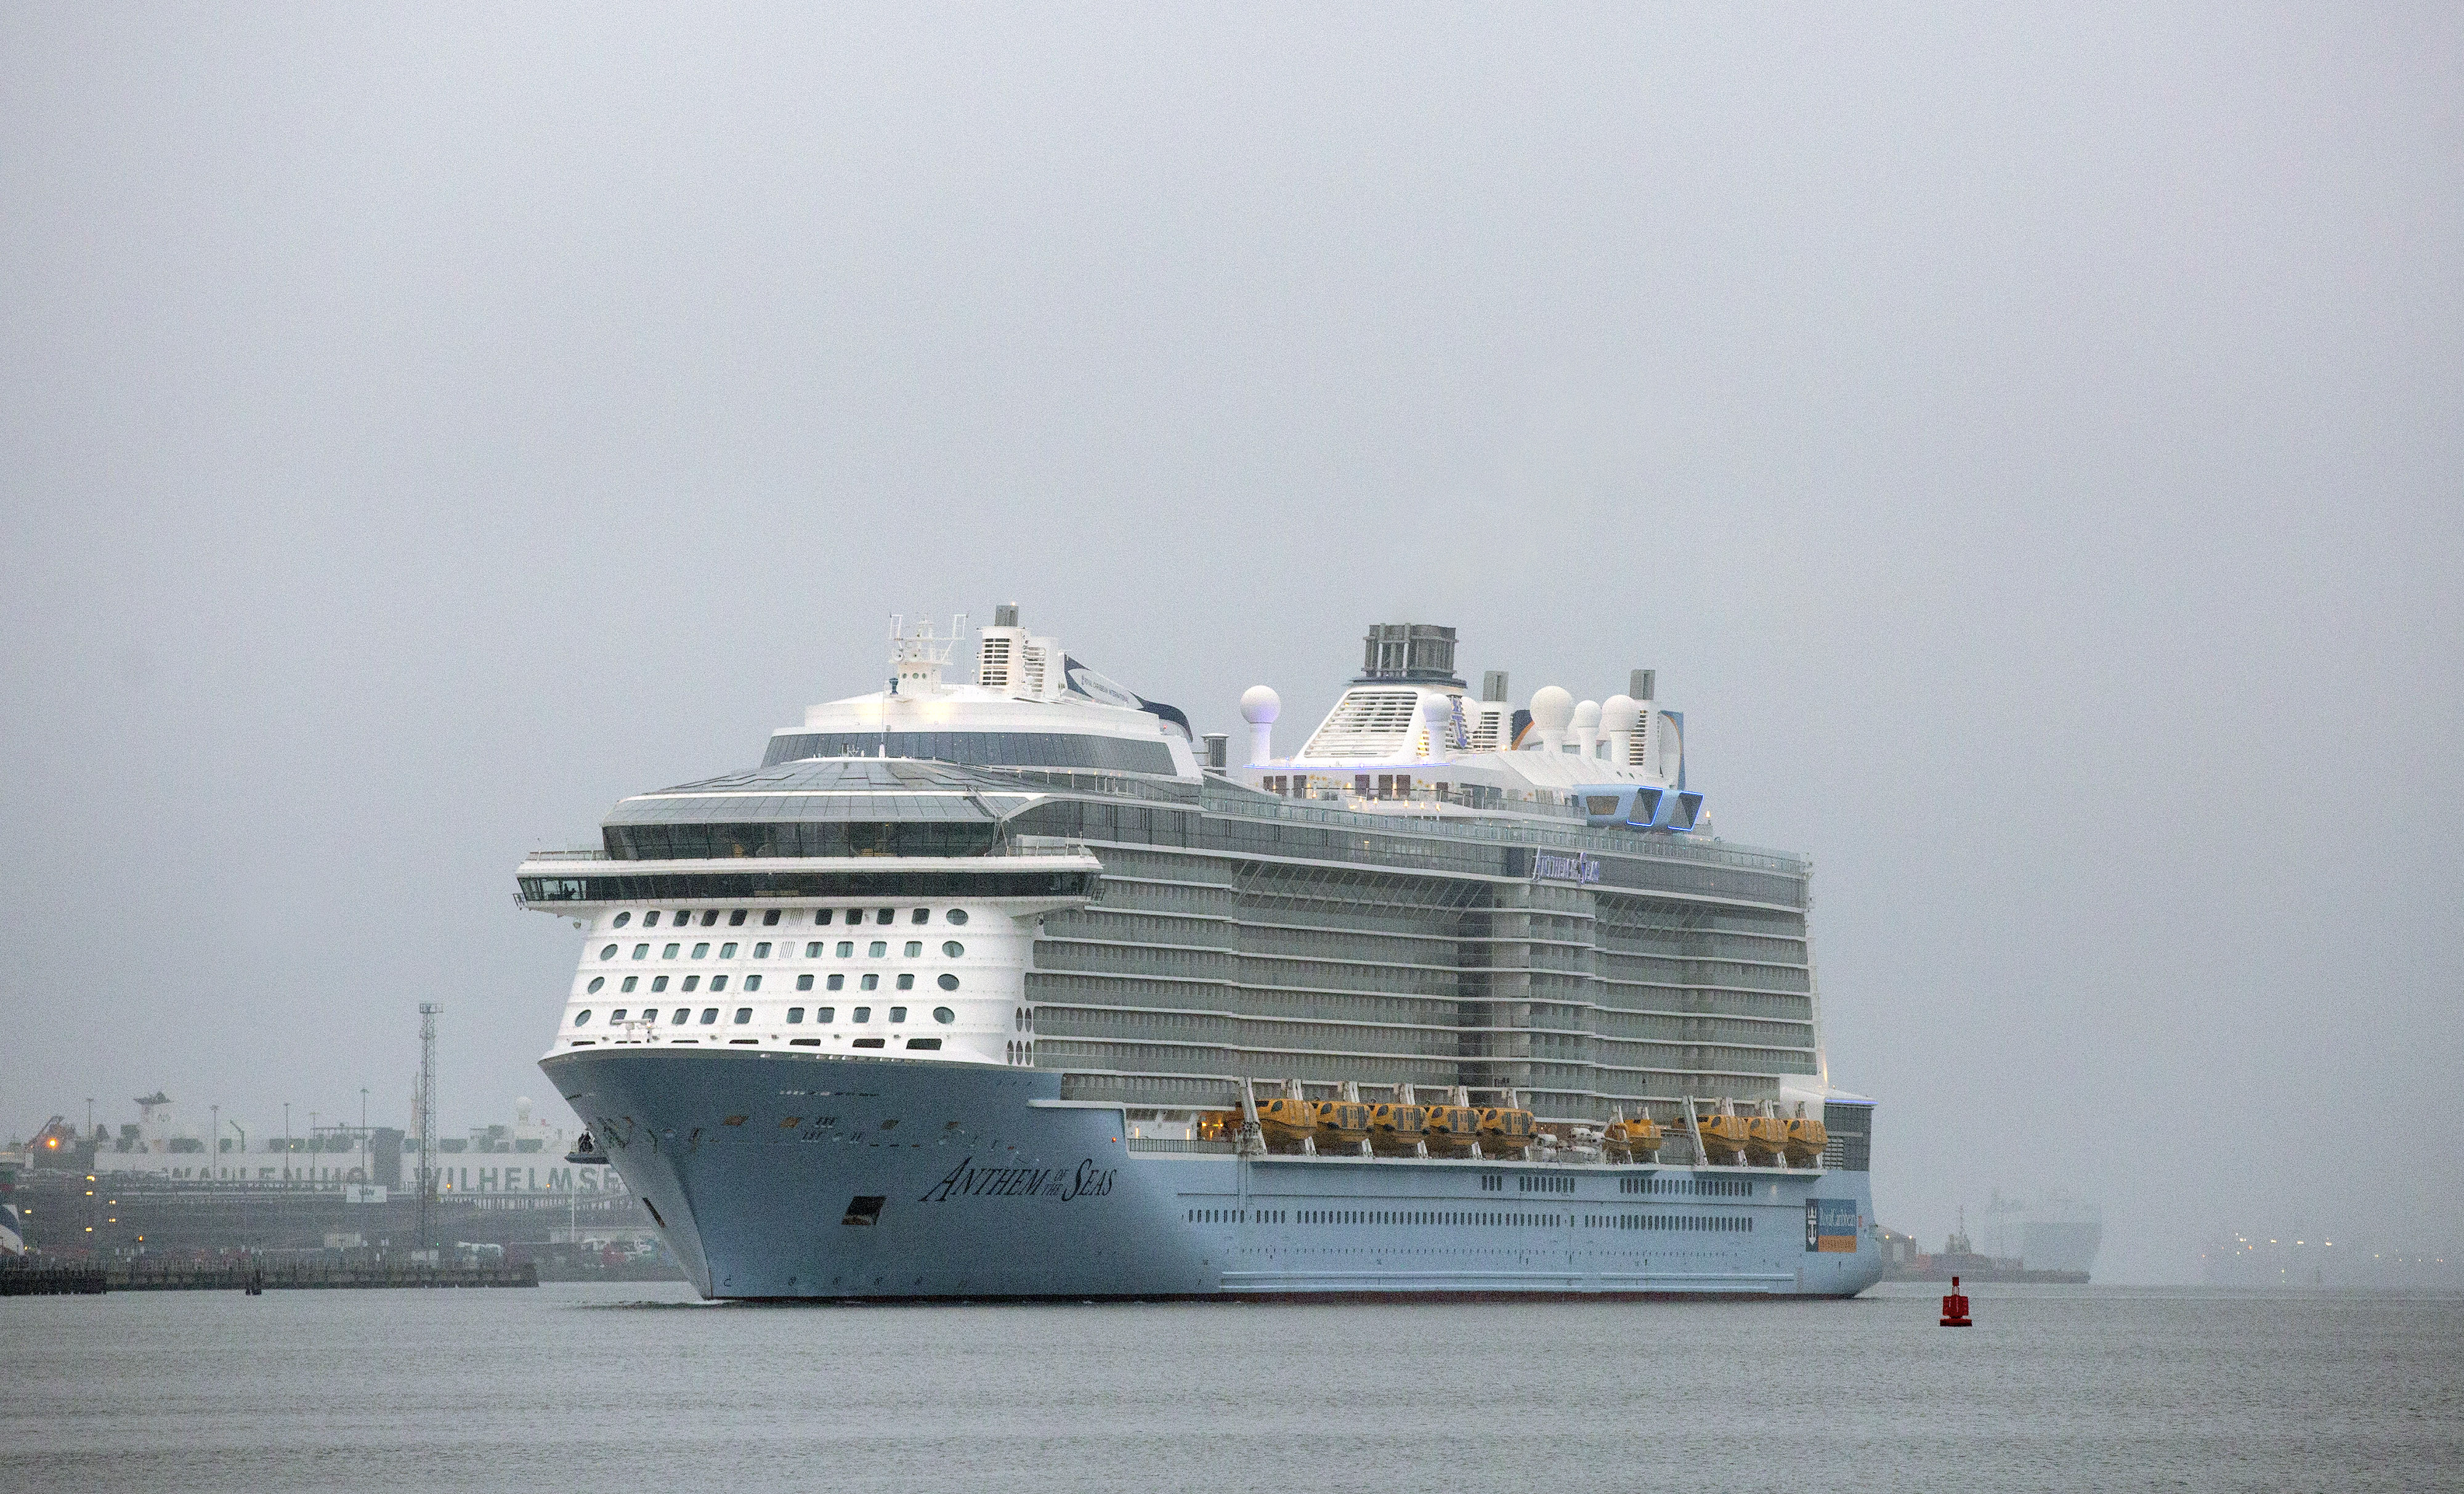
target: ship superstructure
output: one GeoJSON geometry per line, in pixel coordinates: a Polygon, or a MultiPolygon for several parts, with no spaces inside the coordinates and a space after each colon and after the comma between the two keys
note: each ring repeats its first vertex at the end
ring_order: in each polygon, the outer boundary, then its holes
{"type": "Polygon", "coordinates": [[[519,870],[522,899],[584,926],[585,951],[546,1067],[708,1294],[725,1296],[1202,1295],[1224,1292],[1668,1291],[1855,1292],[1879,1274],[1865,1174],[1872,1105],[1828,1084],[1807,937],[1805,860],[1719,842],[1683,761],[1683,716],[1658,702],[1649,670],[1597,705],[1549,686],[1517,710],[1494,671],[1476,699],[1455,670],[1453,630],[1408,623],[1372,628],[1360,674],[1296,753],[1274,753],[1275,692],[1244,694],[1245,752],[1089,669],[1001,608],[967,678],[952,662],[962,631],[896,628],[884,689],[815,706],[772,736],[760,767],[620,802],[593,851],[536,856],[519,870]]]}

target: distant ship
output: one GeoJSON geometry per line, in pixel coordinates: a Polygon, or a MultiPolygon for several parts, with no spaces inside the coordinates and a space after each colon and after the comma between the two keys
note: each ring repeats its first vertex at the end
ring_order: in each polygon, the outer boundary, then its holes
{"type": "Polygon", "coordinates": [[[1298,753],[1274,753],[1275,692],[1245,692],[1246,752],[1089,668],[1000,607],[964,679],[949,678],[958,639],[893,625],[886,688],[818,705],[771,736],[759,767],[625,799],[605,819],[597,849],[534,855],[517,871],[520,900],[587,931],[545,1070],[589,1129],[573,1160],[611,1160],[708,1298],[1293,1297],[1426,1295],[1856,1295],[1882,1272],[1868,1175],[1873,1102],[1830,1085],[1807,928],[1810,866],[1802,856],[1718,841],[1686,768],[1683,715],[1657,699],[1651,670],[1598,704],[1548,686],[1515,708],[1497,670],[1475,697],[1455,671],[1453,628],[1402,623],[1371,628],[1360,672],[1298,753]]]}
{"type": "Polygon", "coordinates": [[[2020,1228],[2021,1256],[2030,1269],[2090,1274],[2101,1242],[2102,1224],[2101,1208],[2057,1191],[2046,1195],[2025,1213],[2020,1228]]]}

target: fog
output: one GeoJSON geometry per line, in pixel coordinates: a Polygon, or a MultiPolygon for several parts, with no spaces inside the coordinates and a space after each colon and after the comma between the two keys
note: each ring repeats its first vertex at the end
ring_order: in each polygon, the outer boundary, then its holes
{"type": "Polygon", "coordinates": [[[2457,895],[2464,428],[2464,12],[2453,7],[2059,8],[2035,15],[1764,7],[733,8],[8,8],[0,13],[0,825],[6,832],[0,1132],[22,1137],[55,1111],[119,1124],[150,1090],[264,1128],[293,1110],[407,1121],[420,1000],[442,1001],[442,1126],[508,1120],[517,1093],[561,1110],[537,1068],[579,945],[569,924],[515,907],[512,869],[530,847],[587,845],[622,795],[743,766],[809,702],[878,687],[890,617],[1021,606],[1084,661],[1224,731],[1246,684],[1281,691],[1285,751],[1334,701],[1372,622],[1456,625],[1464,665],[1600,699],[1646,666],[1689,722],[1689,774],[1725,837],[1814,856],[1816,955],[1834,1082],[1880,1100],[1874,1185],[1882,1219],[1931,1245],[1990,1193],[2064,1188],[2104,1205],[2103,1278],[2191,1279],[2202,1243],[2233,1229],[2322,1230],[2394,1247],[2452,1246],[2464,1192],[2445,1123],[2464,1038],[2464,899],[2457,895]]]}

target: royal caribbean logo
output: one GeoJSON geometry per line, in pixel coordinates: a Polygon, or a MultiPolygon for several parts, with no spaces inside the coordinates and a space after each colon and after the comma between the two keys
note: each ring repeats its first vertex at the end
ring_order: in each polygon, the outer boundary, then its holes
{"type": "Polygon", "coordinates": [[[1601,879],[1601,867],[1595,857],[1586,852],[1565,853],[1539,851],[1534,854],[1532,877],[1533,881],[1553,880],[1584,884],[1598,883],[1601,879]]]}
{"type": "Polygon", "coordinates": [[[1856,1199],[1810,1198],[1806,1204],[1806,1248],[1808,1252],[1855,1253],[1858,1247],[1859,1209],[1856,1199]]]}

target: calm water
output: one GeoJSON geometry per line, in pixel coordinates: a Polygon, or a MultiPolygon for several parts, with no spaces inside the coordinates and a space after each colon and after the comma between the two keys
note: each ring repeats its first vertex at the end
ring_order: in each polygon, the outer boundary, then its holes
{"type": "Polygon", "coordinates": [[[1936,1288],[1901,1287],[1846,1304],[786,1308],[692,1305],[681,1288],[634,1286],[485,1291],[136,1294],[0,1301],[0,1490],[530,1490],[1045,1489],[1515,1490],[1962,1488],[2458,1488],[2464,1477],[2464,1299],[2386,1295],[2252,1295],[2160,1289],[1986,1287],[1976,1291],[1978,1328],[1935,1328],[1936,1288]]]}

